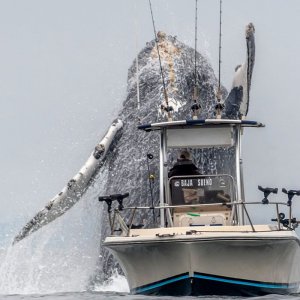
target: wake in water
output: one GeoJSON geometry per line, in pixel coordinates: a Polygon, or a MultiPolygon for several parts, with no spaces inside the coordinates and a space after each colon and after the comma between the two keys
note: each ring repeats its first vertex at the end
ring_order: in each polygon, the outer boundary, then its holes
{"type": "Polygon", "coordinates": [[[110,292],[125,293],[129,293],[129,287],[126,279],[125,276],[119,274],[117,269],[115,269],[112,276],[105,282],[101,284],[95,285],[94,291],[103,292],[110,292]]]}

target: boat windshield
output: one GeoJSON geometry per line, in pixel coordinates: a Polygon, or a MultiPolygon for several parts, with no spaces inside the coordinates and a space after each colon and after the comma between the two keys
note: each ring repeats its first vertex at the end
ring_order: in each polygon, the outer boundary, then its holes
{"type": "Polygon", "coordinates": [[[205,204],[222,203],[231,202],[235,200],[235,193],[234,182],[232,176],[228,175],[195,175],[193,176],[174,176],[169,179],[170,193],[170,201],[172,205],[182,205],[205,204]]]}

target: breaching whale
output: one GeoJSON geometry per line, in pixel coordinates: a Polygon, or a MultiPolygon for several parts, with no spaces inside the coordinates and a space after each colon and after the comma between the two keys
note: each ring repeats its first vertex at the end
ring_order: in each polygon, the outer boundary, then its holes
{"type": "MultiPolygon", "coordinates": [[[[158,200],[158,171],[154,166],[158,165],[158,144],[142,131],[136,131],[139,122],[148,123],[165,120],[165,112],[161,110],[164,99],[156,43],[160,51],[169,101],[169,105],[173,106],[173,120],[191,118],[192,95],[196,82],[200,92],[198,101],[202,107],[198,118],[211,118],[215,115],[216,95],[218,81],[211,66],[205,57],[197,52],[195,59],[195,50],[181,42],[175,37],[159,32],[157,39],[147,43],[145,47],[137,56],[139,69],[136,69],[136,62],[129,68],[128,77],[127,96],[118,116],[82,168],[52,200],[25,225],[14,239],[14,243],[18,242],[67,212],[75,203],[79,201],[97,173],[104,169],[108,171],[108,178],[106,187],[102,194],[111,194],[129,192],[130,196],[127,203],[137,205],[142,203],[158,200]],[[147,156],[151,152],[153,159],[149,167],[153,180],[153,199],[149,199],[149,175],[147,171],[147,156]],[[138,109],[137,100],[136,75],[138,71],[140,104],[138,109]],[[194,64],[196,58],[197,68],[195,75],[194,64]]],[[[255,57],[254,26],[250,23],[246,28],[246,60],[244,64],[237,67],[235,73],[233,83],[229,93],[221,86],[221,91],[224,102],[223,118],[241,118],[246,117],[248,110],[251,81],[255,57]]],[[[197,159],[199,168],[203,174],[218,172],[225,168],[229,169],[233,158],[230,150],[212,149],[208,151],[202,151],[194,154],[197,159]],[[214,164],[210,163],[210,156],[214,156],[214,164]]],[[[151,214],[146,213],[140,217],[145,226],[154,221],[151,214]]],[[[170,156],[169,160],[170,166],[175,158],[170,156]]]]}

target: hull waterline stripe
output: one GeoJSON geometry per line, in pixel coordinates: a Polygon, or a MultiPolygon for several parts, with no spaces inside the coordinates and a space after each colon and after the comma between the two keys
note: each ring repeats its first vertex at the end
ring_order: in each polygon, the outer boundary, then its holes
{"type": "Polygon", "coordinates": [[[136,288],[135,291],[137,293],[141,293],[159,287],[172,283],[185,279],[188,279],[189,277],[188,273],[187,275],[183,275],[175,278],[164,280],[166,281],[159,282],[155,284],[150,285],[146,287],[140,288],[136,288]]]}
{"type": "Polygon", "coordinates": [[[194,278],[204,279],[209,280],[227,283],[243,285],[257,287],[266,288],[279,289],[283,289],[292,288],[298,284],[293,285],[283,284],[276,284],[260,283],[250,282],[239,280],[229,279],[216,277],[204,275],[196,274],[194,274],[194,278]]]}
{"type": "Polygon", "coordinates": [[[155,283],[149,285],[144,287],[134,289],[131,291],[138,294],[141,293],[173,283],[184,279],[195,278],[208,280],[226,283],[233,284],[249,286],[261,288],[278,289],[292,289],[296,287],[298,287],[299,283],[287,284],[275,284],[261,283],[251,282],[235,279],[229,279],[218,277],[211,276],[207,275],[203,275],[195,273],[191,278],[188,274],[179,276],[177,277],[168,279],[155,283]]]}

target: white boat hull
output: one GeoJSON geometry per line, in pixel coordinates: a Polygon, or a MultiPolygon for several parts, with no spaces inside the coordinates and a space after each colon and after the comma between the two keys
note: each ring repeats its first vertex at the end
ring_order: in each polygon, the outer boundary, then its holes
{"type": "MultiPolygon", "coordinates": [[[[206,295],[210,294],[217,295],[262,295],[272,293],[282,294],[296,292],[299,286],[300,272],[300,253],[299,240],[295,232],[287,231],[251,232],[247,230],[227,233],[214,231],[188,234],[174,234],[169,230],[177,228],[168,228],[167,233],[165,229],[155,229],[160,236],[152,235],[145,236],[139,235],[134,237],[140,230],[132,233],[130,237],[110,237],[106,239],[105,244],[119,261],[127,277],[131,292],[141,294],[192,295],[206,295]]],[[[191,228],[179,228],[182,232],[191,230],[191,228]]]]}

